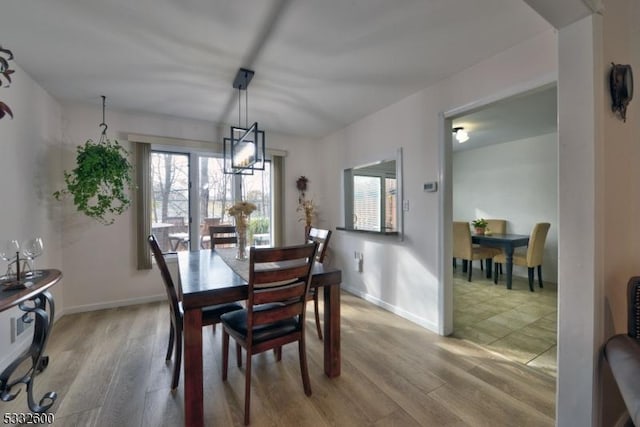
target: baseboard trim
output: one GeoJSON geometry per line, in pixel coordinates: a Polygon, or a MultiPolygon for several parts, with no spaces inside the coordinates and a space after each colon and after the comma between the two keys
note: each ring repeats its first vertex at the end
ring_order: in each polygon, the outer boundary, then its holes
{"type": "Polygon", "coordinates": [[[136,298],[99,303],[75,306],[71,307],[65,307],[64,311],[64,315],[68,314],[72,314],[98,310],[114,308],[147,303],[166,300],[166,295],[155,295],[152,296],[136,298]]]}
{"type": "Polygon", "coordinates": [[[435,333],[438,333],[437,326],[434,322],[429,321],[425,319],[380,299],[369,294],[343,285],[342,289],[347,292],[361,298],[397,315],[421,326],[435,333]]]}

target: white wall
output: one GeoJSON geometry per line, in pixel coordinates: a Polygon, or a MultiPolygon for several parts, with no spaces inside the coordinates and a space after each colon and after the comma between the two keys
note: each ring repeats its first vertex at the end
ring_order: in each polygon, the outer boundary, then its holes
{"type": "Polygon", "coordinates": [[[336,263],[343,268],[343,284],[345,288],[434,331],[439,331],[442,325],[439,302],[444,296],[440,294],[438,276],[443,254],[439,253],[438,244],[439,234],[450,230],[440,230],[438,226],[442,209],[438,193],[424,193],[423,182],[438,181],[443,173],[440,167],[439,114],[490,96],[503,93],[513,87],[539,80],[546,83],[555,79],[556,65],[556,38],[554,32],[549,31],[470,68],[434,86],[427,88],[357,122],[325,138],[316,155],[326,165],[322,183],[327,197],[332,196],[331,213],[327,218],[330,227],[342,226],[341,178],[343,169],[395,155],[396,148],[404,147],[404,198],[409,200],[410,210],[404,214],[405,238],[402,243],[391,237],[372,236],[338,231],[330,247],[337,253],[336,263]],[[353,251],[362,252],[364,257],[364,272],[359,274],[353,270],[353,251]]]}
{"type": "MultiPolygon", "coordinates": [[[[557,272],[558,258],[557,250],[558,232],[558,160],[557,133],[544,135],[471,150],[456,151],[453,155],[453,221],[470,221],[477,218],[507,219],[507,233],[530,235],[535,223],[548,221],[551,225],[546,241],[542,272],[544,281],[557,282],[557,272]]],[[[527,268],[514,266],[514,274],[527,278],[527,268]]]]}
{"type": "MultiPolygon", "coordinates": [[[[159,275],[155,269],[139,271],[136,267],[135,250],[135,206],[119,217],[113,225],[104,226],[75,211],[73,204],[67,201],[64,210],[64,237],[63,244],[65,280],[65,307],[70,313],[165,298],[159,275]]],[[[107,107],[106,119],[109,137],[129,146],[125,136],[131,133],[206,141],[212,141],[217,137],[213,123],[137,113],[112,111],[107,107]]],[[[266,131],[267,148],[286,150],[291,154],[285,159],[285,242],[290,243],[300,243],[303,237],[303,225],[297,221],[295,181],[299,175],[308,175],[311,181],[310,194],[314,194],[313,184],[316,179],[318,169],[311,153],[309,140],[284,136],[266,131]]],[[[72,104],[64,107],[63,152],[63,167],[71,170],[75,164],[76,147],[89,138],[95,139],[99,137],[101,114],[99,97],[95,97],[95,106],[72,104]]]]}
{"type": "MultiPolygon", "coordinates": [[[[57,102],[43,90],[15,63],[11,61],[11,66],[17,71],[12,76],[13,82],[9,88],[0,87],[0,100],[8,105],[14,113],[13,119],[7,116],[0,120],[0,196],[3,205],[0,211],[0,244],[9,239],[23,240],[41,235],[44,242],[44,254],[37,259],[37,268],[62,268],[60,210],[50,197],[54,189],[53,184],[60,173],[61,109],[57,102]]],[[[16,343],[10,345],[10,318],[17,316],[22,312],[15,308],[0,314],[0,371],[31,341],[32,332],[23,334],[16,343]]],[[[63,280],[52,288],[58,316],[63,306],[63,280]]],[[[4,274],[8,263],[0,260],[0,274],[4,274]]]]}

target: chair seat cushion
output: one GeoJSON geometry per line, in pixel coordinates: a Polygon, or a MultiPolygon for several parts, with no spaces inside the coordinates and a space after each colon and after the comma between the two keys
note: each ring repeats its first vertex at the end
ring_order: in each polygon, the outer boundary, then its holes
{"type": "Polygon", "coordinates": [[[229,303],[225,304],[221,304],[204,307],[202,310],[203,319],[203,323],[207,320],[211,319],[217,322],[223,314],[239,310],[243,310],[243,306],[238,303],[229,303]]]}
{"type": "MultiPolygon", "coordinates": [[[[253,330],[253,342],[256,343],[297,331],[300,327],[297,317],[294,317],[267,324],[255,326],[253,330]]],[[[245,339],[247,335],[247,309],[230,312],[222,315],[221,320],[222,324],[238,333],[245,339]]],[[[254,311],[267,310],[277,304],[266,304],[254,307],[254,311]]]]}

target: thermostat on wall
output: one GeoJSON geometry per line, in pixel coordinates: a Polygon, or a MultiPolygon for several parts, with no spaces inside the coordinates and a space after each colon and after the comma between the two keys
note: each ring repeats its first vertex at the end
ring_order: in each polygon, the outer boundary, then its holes
{"type": "Polygon", "coordinates": [[[437,182],[435,181],[432,182],[424,183],[424,187],[423,188],[425,192],[436,192],[437,190],[437,182]]]}

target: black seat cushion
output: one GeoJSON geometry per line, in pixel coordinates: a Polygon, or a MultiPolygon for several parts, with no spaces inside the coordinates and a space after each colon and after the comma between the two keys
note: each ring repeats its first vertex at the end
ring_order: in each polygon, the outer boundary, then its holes
{"type": "Polygon", "coordinates": [[[221,304],[204,307],[202,310],[203,320],[208,319],[214,319],[217,321],[223,314],[239,310],[243,310],[243,306],[238,303],[228,303],[226,304],[221,304]]]}
{"type": "MultiPolygon", "coordinates": [[[[255,326],[253,332],[253,342],[257,343],[300,330],[299,322],[296,315],[296,317],[285,319],[276,322],[255,326]]],[[[247,309],[241,309],[243,310],[226,313],[221,316],[221,322],[226,326],[238,332],[242,337],[246,339],[247,333],[247,309]]],[[[254,312],[264,310],[271,308],[277,304],[265,304],[254,307],[254,312]]]]}

